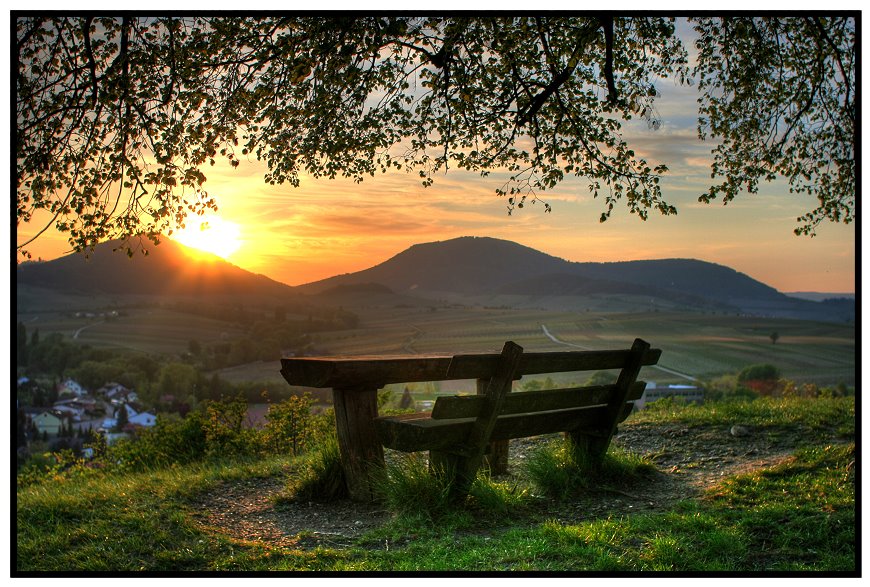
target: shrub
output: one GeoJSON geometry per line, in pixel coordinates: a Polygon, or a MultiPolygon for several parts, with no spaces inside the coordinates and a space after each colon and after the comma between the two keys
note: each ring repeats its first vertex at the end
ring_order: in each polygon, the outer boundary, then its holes
{"type": "Polygon", "coordinates": [[[450,510],[450,484],[447,476],[441,472],[429,470],[428,462],[421,453],[398,454],[395,459],[390,459],[384,468],[375,474],[374,485],[379,498],[389,510],[402,514],[423,514],[432,519],[440,517],[450,510]]]}
{"type": "Polygon", "coordinates": [[[138,470],[161,467],[173,464],[186,464],[204,459],[209,451],[205,418],[201,412],[192,412],[182,419],[170,418],[161,416],[153,428],[140,430],[135,437],[121,440],[107,449],[107,460],[126,469],[138,470]]]}
{"type": "Polygon", "coordinates": [[[295,456],[301,453],[316,441],[314,434],[314,419],[310,412],[312,403],[310,395],[306,394],[302,396],[292,396],[287,400],[270,405],[266,416],[267,422],[262,432],[262,440],[267,452],[284,454],[289,453],[295,456]]]}
{"type": "Polygon", "coordinates": [[[303,457],[300,468],[292,473],[285,490],[277,497],[278,501],[327,501],[344,498],[348,496],[343,470],[341,464],[337,438],[333,435],[321,442],[312,450],[303,457]]]}
{"type": "Polygon", "coordinates": [[[781,390],[781,375],[778,368],[770,364],[755,364],[744,368],[738,375],[737,380],[740,386],[750,389],[759,394],[768,396],[777,395],[781,390]]]}

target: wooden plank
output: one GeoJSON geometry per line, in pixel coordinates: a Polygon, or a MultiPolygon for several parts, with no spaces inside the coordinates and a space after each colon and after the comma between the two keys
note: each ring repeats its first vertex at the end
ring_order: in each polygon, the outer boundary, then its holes
{"type": "Polygon", "coordinates": [[[452,358],[448,356],[432,356],[428,357],[410,356],[397,357],[303,357],[281,358],[281,374],[289,384],[312,387],[380,388],[389,383],[398,383],[443,380],[452,358]]]}
{"type": "MultiPolygon", "coordinates": [[[[509,449],[509,440],[490,441],[488,451],[484,458],[485,463],[489,469],[491,474],[495,475],[506,474],[508,471],[509,449]]],[[[476,392],[478,396],[482,396],[486,394],[489,379],[476,379],[476,392]]],[[[480,411],[476,411],[470,415],[476,417],[480,411]]],[[[504,404],[500,412],[504,414],[504,404]]],[[[456,415],[451,417],[464,417],[456,415]]]]}
{"type": "Polygon", "coordinates": [[[592,457],[598,459],[603,458],[609,446],[612,437],[616,432],[621,409],[629,395],[643,365],[644,356],[650,348],[650,344],[637,337],[633,343],[629,357],[620,373],[615,385],[616,391],[607,404],[603,422],[605,426],[602,434],[591,435],[578,431],[572,432],[571,437],[578,446],[582,446],[592,457]]]}
{"type": "MultiPolygon", "coordinates": [[[[499,354],[450,355],[419,356],[415,355],[391,357],[287,357],[281,359],[281,372],[288,384],[311,387],[333,387],[365,389],[380,388],[389,383],[489,378],[493,376],[499,360],[499,354]]],[[[515,376],[546,373],[622,368],[629,356],[630,350],[610,351],[579,351],[524,353],[515,376]]],[[[660,349],[651,349],[643,355],[642,365],[652,365],[657,363],[661,353],[660,349]]]]}
{"type": "Polygon", "coordinates": [[[350,390],[334,389],[333,394],[337,436],[342,465],[349,494],[352,500],[368,502],[375,500],[370,481],[370,473],[373,467],[383,466],[384,462],[383,448],[375,424],[378,414],[376,389],[364,390],[350,390]]]}
{"type": "MultiPolygon", "coordinates": [[[[622,369],[630,356],[631,350],[604,350],[602,351],[566,351],[562,352],[524,353],[517,372],[521,375],[594,370],[622,369]]],[[[474,354],[472,355],[456,355],[452,358],[444,379],[463,379],[490,377],[496,367],[499,355],[495,354],[474,354]]],[[[661,353],[661,349],[651,349],[642,357],[642,365],[652,365],[657,363],[661,353]]]]}
{"type": "MultiPolygon", "coordinates": [[[[604,404],[613,396],[617,389],[616,384],[608,385],[559,389],[509,393],[505,398],[501,414],[508,414],[539,411],[547,411],[604,404]]],[[[444,396],[437,399],[431,414],[431,418],[442,419],[476,417],[483,405],[482,396],[444,396]]],[[[626,401],[638,400],[642,395],[645,388],[645,382],[636,382],[632,385],[626,401]]]]}
{"type": "MultiPolygon", "coordinates": [[[[431,450],[450,452],[461,451],[473,424],[474,418],[435,420],[420,414],[380,418],[375,423],[380,441],[388,448],[408,452],[431,450]]],[[[497,418],[490,440],[494,441],[533,436],[558,432],[569,432],[580,429],[588,433],[603,434],[607,429],[605,405],[543,412],[504,415],[497,418]]],[[[618,419],[621,423],[631,412],[634,404],[626,403],[618,419]]]]}
{"type": "Polygon", "coordinates": [[[508,340],[504,345],[496,372],[488,383],[485,395],[480,396],[483,402],[462,449],[465,458],[457,462],[454,496],[464,495],[470,486],[481,464],[506,395],[510,391],[516,371],[523,353],[522,347],[508,340]]]}

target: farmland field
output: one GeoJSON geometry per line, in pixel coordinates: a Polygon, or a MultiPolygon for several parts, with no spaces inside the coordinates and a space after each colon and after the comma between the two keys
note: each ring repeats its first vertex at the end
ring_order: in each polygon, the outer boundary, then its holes
{"type": "Polygon", "coordinates": [[[694,313],[636,313],[628,314],[468,308],[456,308],[432,310],[407,308],[375,311],[365,316],[358,330],[317,334],[314,338],[318,351],[335,355],[428,353],[498,352],[505,340],[513,340],[529,351],[628,348],[635,337],[641,337],[664,351],[659,365],[669,371],[647,368],[642,377],[665,383],[687,383],[687,376],[701,379],[737,372],[749,364],[768,362],[778,366],[785,377],[803,382],[855,384],[855,341],[853,325],[780,319],[731,316],[694,313]],[[775,345],[770,338],[772,332],[780,334],[775,345]],[[547,336],[544,327],[555,340],[547,336]]]}
{"type": "MultiPolygon", "coordinates": [[[[474,352],[498,352],[506,339],[515,341],[527,351],[626,348],[639,336],[664,351],[658,368],[644,368],[641,378],[662,383],[685,383],[692,378],[704,379],[735,372],[752,363],[771,363],[778,367],[786,378],[825,385],[840,383],[855,385],[855,325],[693,312],[641,312],[627,313],[451,306],[382,307],[352,308],[361,318],[357,329],[315,333],[311,337],[315,353],[330,355],[417,354],[452,354],[474,352]],[[774,345],[769,337],[774,331],[780,336],[774,345]]],[[[163,308],[152,301],[124,308],[118,318],[76,317],[77,304],[68,303],[55,311],[50,309],[57,301],[36,296],[19,302],[18,320],[24,322],[30,332],[37,328],[43,333],[61,332],[65,337],[96,346],[120,347],[153,353],[177,353],[186,350],[190,339],[206,345],[244,335],[237,324],[163,308]]],[[[275,360],[236,366],[220,371],[221,376],[233,381],[281,381],[277,348],[275,360]]],[[[90,310],[105,311],[117,306],[114,300],[91,300],[90,310]]],[[[563,374],[559,379],[568,383],[577,379],[572,374],[563,374]]],[[[438,388],[456,387],[446,383],[438,388]]]]}

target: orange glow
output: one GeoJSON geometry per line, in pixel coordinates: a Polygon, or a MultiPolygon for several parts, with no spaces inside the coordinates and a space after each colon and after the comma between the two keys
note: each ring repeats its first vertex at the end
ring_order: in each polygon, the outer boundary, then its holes
{"type": "Polygon", "coordinates": [[[240,235],[240,229],[238,224],[224,220],[218,216],[212,215],[190,222],[183,228],[172,233],[170,238],[188,247],[218,256],[226,259],[240,248],[241,244],[240,235]]]}

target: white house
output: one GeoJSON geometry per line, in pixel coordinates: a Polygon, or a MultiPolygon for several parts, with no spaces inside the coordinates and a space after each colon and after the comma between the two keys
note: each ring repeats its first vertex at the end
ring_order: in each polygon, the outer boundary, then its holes
{"type": "Polygon", "coordinates": [[[151,413],[145,412],[141,412],[130,418],[129,421],[132,424],[145,427],[153,427],[156,423],[157,417],[151,413]]]}
{"type": "Polygon", "coordinates": [[[57,390],[59,395],[69,394],[77,397],[81,397],[87,394],[87,392],[80,384],[73,380],[68,378],[59,384],[57,390]]]}
{"type": "Polygon", "coordinates": [[[55,404],[53,408],[53,412],[58,412],[73,419],[73,421],[80,421],[84,416],[84,410],[81,409],[69,404],[55,404]]]}
{"type": "Polygon", "coordinates": [[[675,398],[683,401],[697,403],[702,403],[704,399],[703,392],[698,387],[690,385],[674,384],[660,386],[653,382],[647,382],[643,395],[634,404],[636,409],[641,409],[648,403],[665,398],[675,398]]]}
{"type": "Polygon", "coordinates": [[[133,418],[137,416],[138,413],[131,405],[123,403],[125,404],[120,404],[115,413],[114,417],[107,417],[102,422],[101,427],[106,430],[112,430],[117,424],[117,412],[122,409],[126,410],[128,418],[128,422],[132,421],[133,418]]]}
{"type": "Polygon", "coordinates": [[[136,401],[137,397],[134,391],[127,388],[123,385],[115,382],[109,382],[98,390],[99,394],[103,395],[108,399],[131,401],[136,401]]]}

